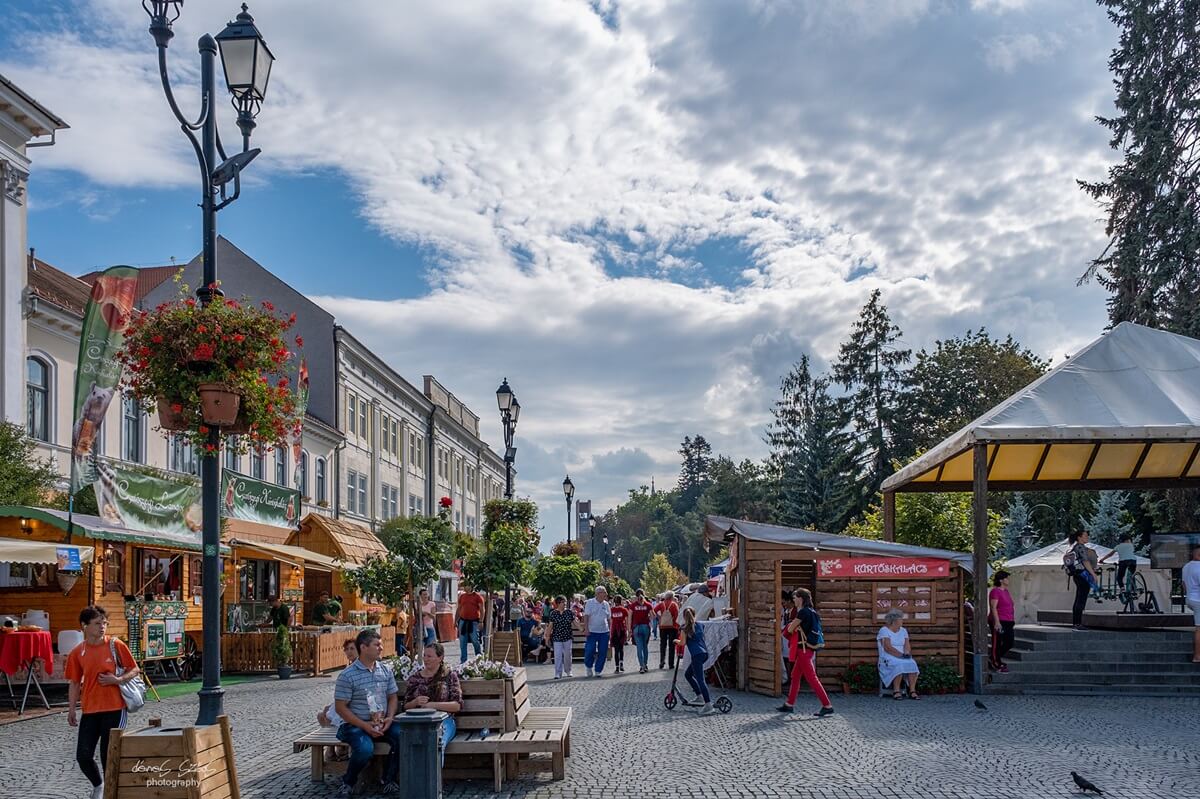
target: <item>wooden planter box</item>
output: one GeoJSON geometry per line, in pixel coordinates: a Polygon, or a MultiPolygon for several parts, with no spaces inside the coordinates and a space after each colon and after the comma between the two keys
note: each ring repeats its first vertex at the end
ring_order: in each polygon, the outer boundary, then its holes
{"type": "Polygon", "coordinates": [[[239,799],[240,793],[228,717],[220,715],[217,724],[199,727],[167,728],[153,726],[131,731],[113,730],[108,749],[104,799],[199,799],[239,799]]]}
{"type": "Polygon", "coordinates": [[[521,667],[523,663],[523,654],[519,629],[510,631],[501,631],[493,632],[489,640],[488,651],[488,657],[492,660],[507,663],[515,667],[521,667]]]}
{"type": "Polygon", "coordinates": [[[460,682],[466,708],[455,716],[458,730],[474,730],[487,728],[493,732],[510,732],[515,730],[529,709],[529,695],[526,670],[519,667],[512,679],[490,680],[469,679],[460,682]]]}

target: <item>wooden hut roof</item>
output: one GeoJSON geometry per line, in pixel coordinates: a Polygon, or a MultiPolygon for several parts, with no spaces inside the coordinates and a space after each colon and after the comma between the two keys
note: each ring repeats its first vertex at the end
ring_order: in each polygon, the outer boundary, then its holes
{"type": "Polygon", "coordinates": [[[897,557],[922,558],[934,558],[950,560],[968,572],[972,572],[972,554],[877,540],[838,535],[778,525],[766,524],[715,516],[707,516],[705,522],[705,536],[709,543],[729,543],[735,534],[750,540],[764,541],[815,550],[821,549],[858,554],[897,557]]]}
{"type": "Polygon", "coordinates": [[[356,565],[362,565],[368,557],[387,554],[386,548],[376,535],[368,528],[346,520],[337,519],[317,514],[310,514],[301,522],[301,527],[315,528],[324,532],[333,544],[337,555],[340,559],[356,565]]]}

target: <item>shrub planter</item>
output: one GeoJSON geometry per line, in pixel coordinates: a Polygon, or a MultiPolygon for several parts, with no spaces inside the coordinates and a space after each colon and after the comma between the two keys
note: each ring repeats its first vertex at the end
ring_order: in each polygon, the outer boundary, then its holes
{"type": "Polygon", "coordinates": [[[188,428],[187,421],[182,411],[177,412],[172,409],[172,405],[181,405],[177,401],[160,396],[157,400],[157,408],[160,428],[170,431],[183,431],[188,428]]]}
{"type": "Polygon", "coordinates": [[[202,417],[205,423],[213,426],[226,428],[232,426],[236,422],[241,403],[241,396],[230,389],[227,385],[219,383],[205,383],[198,386],[201,403],[202,417]]]}
{"type": "Polygon", "coordinates": [[[292,668],[289,666],[281,666],[283,665],[277,667],[278,678],[281,680],[285,680],[289,679],[292,673],[292,668]]]}

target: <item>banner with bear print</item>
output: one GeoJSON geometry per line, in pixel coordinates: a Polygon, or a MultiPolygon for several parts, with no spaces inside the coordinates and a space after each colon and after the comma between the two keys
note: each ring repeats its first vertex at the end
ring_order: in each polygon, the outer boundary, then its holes
{"type": "Polygon", "coordinates": [[[94,454],[94,443],[121,377],[121,366],[115,357],[123,346],[126,327],[133,312],[136,297],[138,269],[128,266],[116,266],[108,269],[96,278],[84,315],[75,381],[74,423],[72,437],[70,493],[74,494],[97,479],[94,454]]]}

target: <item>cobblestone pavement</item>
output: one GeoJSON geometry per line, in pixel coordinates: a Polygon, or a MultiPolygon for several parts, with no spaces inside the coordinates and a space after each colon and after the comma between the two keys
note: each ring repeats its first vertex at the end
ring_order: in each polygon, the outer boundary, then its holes
{"type": "MultiPolygon", "coordinates": [[[[668,671],[555,681],[548,666],[531,666],[532,701],[539,705],[571,705],[576,709],[566,781],[553,782],[547,772],[506,783],[502,796],[537,798],[781,797],[910,799],[1074,796],[1069,770],[1078,770],[1118,799],[1200,799],[1200,699],[987,697],[988,712],[975,710],[970,696],[927,697],[921,702],[834,695],[838,714],[822,720],[799,714],[785,718],[773,711],[778,699],[734,692],[732,713],[702,718],[680,708],[668,713],[661,704],[671,676],[668,671]]],[[[308,754],[292,754],[291,739],[312,727],[315,710],[331,699],[333,680],[327,677],[239,684],[228,689],[226,706],[233,720],[240,782],[246,799],[325,797],[333,788],[310,783],[308,754]]],[[[87,785],[73,761],[74,733],[61,714],[0,727],[0,797],[30,799],[87,796],[87,785]]],[[[151,706],[138,716],[161,715],[169,726],[193,722],[195,697],[177,697],[151,706]]],[[[447,796],[458,798],[492,796],[490,780],[447,783],[447,796]]],[[[800,709],[816,709],[811,695],[801,695],[800,709]]]]}

